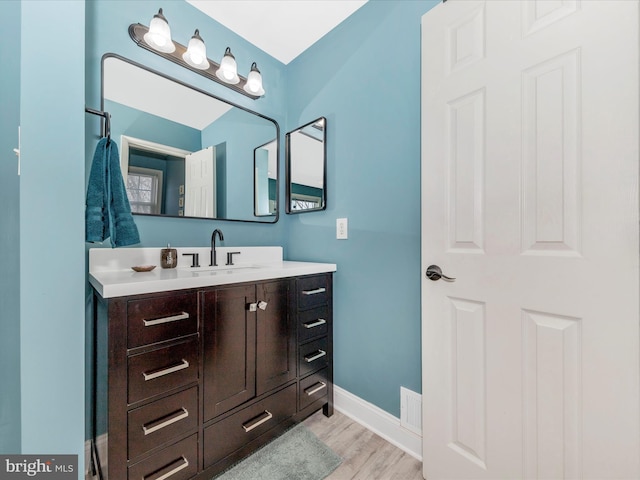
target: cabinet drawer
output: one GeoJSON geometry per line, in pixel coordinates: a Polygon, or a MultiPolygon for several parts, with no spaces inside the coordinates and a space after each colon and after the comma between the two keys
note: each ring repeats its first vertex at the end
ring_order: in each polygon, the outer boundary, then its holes
{"type": "Polygon", "coordinates": [[[198,426],[197,395],[197,387],[187,390],[128,412],[128,458],[132,459],[153,448],[179,436],[187,433],[198,426]]]}
{"type": "Polygon", "coordinates": [[[302,410],[317,400],[327,397],[328,391],[328,382],[327,377],[329,369],[325,368],[316,373],[309,376],[299,381],[299,410],[302,410]]]}
{"type": "Polygon", "coordinates": [[[176,294],[140,300],[129,301],[127,305],[127,327],[128,335],[127,340],[128,348],[132,348],[195,333],[198,329],[197,310],[197,298],[195,292],[186,294],[176,294]]]}
{"type": "Polygon", "coordinates": [[[195,340],[156,350],[150,352],[128,357],[128,402],[132,403],[185,385],[198,379],[198,344],[195,340]]]}
{"type": "Polygon", "coordinates": [[[299,349],[299,375],[303,376],[314,371],[327,366],[329,357],[327,336],[300,346],[299,349]]]}
{"type": "Polygon", "coordinates": [[[298,306],[299,309],[306,309],[326,304],[330,294],[328,278],[325,274],[320,276],[315,276],[302,278],[298,279],[297,284],[298,306]]]}
{"type": "Polygon", "coordinates": [[[196,475],[198,466],[197,445],[197,434],[192,436],[166,448],[159,452],[140,462],[129,467],[128,472],[128,476],[129,480],[184,480],[191,478],[196,475]]]}
{"type": "Polygon", "coordinates": [[[205,468],[224,458],[294,414],[296,409],[296,385],[294,384],[235,414],[205,429],[204,434],[204,462],[205,468]]]}
{"type": "Polygon", "coordinates": [[[298,313],[299,322],[298,327],[298,341],[303,342],[312,338],[327,334],[329,321],[327,305],[313,309],[298,313]]]}

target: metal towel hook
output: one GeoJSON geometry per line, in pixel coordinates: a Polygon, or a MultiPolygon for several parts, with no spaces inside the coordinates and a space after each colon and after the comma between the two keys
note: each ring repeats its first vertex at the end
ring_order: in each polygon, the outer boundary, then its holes
{"type": "Polygon", "coordinates": [[[110,142],[111,131],[110,124],[111,120],[111,116],[109,112],[97,110],[86,107],[84,112],[103,117],[105,119],[104,128],[104,135],[107,139],[107,146],[110,142]]]}

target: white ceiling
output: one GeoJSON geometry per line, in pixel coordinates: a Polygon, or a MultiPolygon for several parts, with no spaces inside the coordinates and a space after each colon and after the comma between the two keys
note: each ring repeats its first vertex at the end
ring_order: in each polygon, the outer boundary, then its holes
{"type": "Polygon", "coordinates": [[[192,5],[286,65],[367,2],[366,0],[186,0],[192,5]]]}

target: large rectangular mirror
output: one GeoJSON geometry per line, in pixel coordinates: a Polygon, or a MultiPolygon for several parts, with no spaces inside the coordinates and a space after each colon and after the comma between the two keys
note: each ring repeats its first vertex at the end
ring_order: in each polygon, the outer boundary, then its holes
{"type": "Polygon", "coordinates": [[[278,218],[277,186],[279,126],[274,120],[218,98],[206,92],[114,54],[106,54],[102,60],[102,110],[111,113],[111,138],[119,144],[123,175],[133,213],[139,214],[274,223],[278,218]],[[256,154],[258,150],[263,168],[256,170],[256,154]],[[261,208],[257,208],[258,198],[262,199],[261,208]]]}
{"type": "Polygon", "coordinates": [[[325,117],[321,117],[286,134],[286,171],[287,175],[286,204],[286,212],[290,214],[321,210],[326,209],[326,121],[325,117]]]}

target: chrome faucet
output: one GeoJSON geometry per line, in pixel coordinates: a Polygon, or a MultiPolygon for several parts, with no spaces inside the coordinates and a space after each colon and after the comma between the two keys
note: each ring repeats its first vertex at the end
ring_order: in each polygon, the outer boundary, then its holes
{"type": "Polygon", "coordinates": [[[216,235],[218,235],[219,240],[223,242],[224,238],[222,231],[218,229],[216,229],[212,232],[211,241],[210,264],[210,266],[217,266],[217,262],[216,245],[215,241],[216,239],[216,235]]]}

